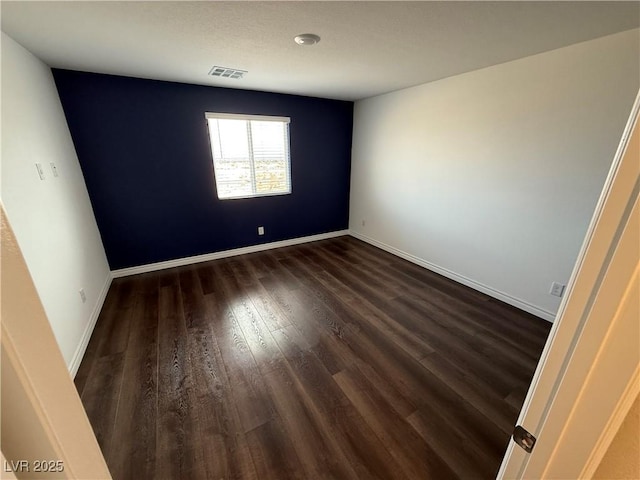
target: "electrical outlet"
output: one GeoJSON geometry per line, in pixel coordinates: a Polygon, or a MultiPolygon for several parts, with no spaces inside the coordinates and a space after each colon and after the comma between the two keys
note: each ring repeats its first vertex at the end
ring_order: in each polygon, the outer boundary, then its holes
{"type": "Polygon", "coordinates": [[[84,303],[86,302],[86,296],[85,292],[83,288],[82,287],[79,291],[79,294],[81,298],[83,304],[84,303]]]}
{"type": "Polygon", "coordinates": [[[40,180],[45,180],[45,176],[43,166],[42,168],[42,164],[38,163],[35,164],[40,180]]]}
{"type": "Polygon", "coordinates": [[[264,235],[265,231],[264,232],[264,228],[263,226],[259,226],[258,229],[258,235],[264,235]]]}
{"type": "Polygon", "coordinates": [[[563,293],[564,293],[565,285],[561,284],[557,282],[553,282],[549,293],[552,295],[559,297],[562,297],[563,293]]]}
{"type": "Polygon", "coordinates": [[[58,177],[58,173],[57,168],[54,162],[50,162],[50,167],[52,171],[52,173],[54,177],[58,177]]]}

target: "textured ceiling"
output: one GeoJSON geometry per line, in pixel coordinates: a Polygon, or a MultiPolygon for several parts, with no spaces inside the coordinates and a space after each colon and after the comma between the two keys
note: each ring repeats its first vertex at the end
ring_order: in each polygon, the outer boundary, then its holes
{"type": "Polygon", "coordinates": [[[2,30],[52,67],[210,85],[291,93],[339,99],[355,100],[455,75],[640,26],[640,2],[217,2],[30,2],[1,1],[2,30]],[[242,80],[211,77],[207,75],[213,64],[249,71],[242,80]],[[322,36],[320,43],[310,48],[294,44],[294,35],[309,32],[322,36]]]}

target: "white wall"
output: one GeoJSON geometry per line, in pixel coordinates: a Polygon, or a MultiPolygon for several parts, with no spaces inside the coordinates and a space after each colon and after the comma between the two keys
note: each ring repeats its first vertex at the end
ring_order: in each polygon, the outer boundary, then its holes
{"type": "Polygon", "coordinates": [[[561,300],[548,294],[551,281],[567,283],[640,83],[640,30],[636,29],[434,82],[360,101],[355,104],[351,187],[350,228],[353,234],[549,320],[553,319],[561,300]]]}
{"type": "Polygon", "coordinates": [[[110,272],[81,171],[50,69],[7,35],[2,33],[1,57],[2,61],[1,109],[2,131],[1,198],[65,361],[73,374],[77,369],[110,282],[110,272]],[[42,163],[46,176],[44,182],[39,179],[35,165],[36,161],[42,163]],[[49,162],[56,163],[59,177],[53,177],[49,162]],[[85,288],[87,303],[81,303],[79,288],[85,288]]]}

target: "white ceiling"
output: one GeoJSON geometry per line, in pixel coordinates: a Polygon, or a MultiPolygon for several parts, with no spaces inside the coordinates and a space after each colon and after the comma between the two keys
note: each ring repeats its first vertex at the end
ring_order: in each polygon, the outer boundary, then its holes
{"type": "Polygon", "coordinates": [[[348,100],[355,100],[443,78],[640,26],[640,2],[309,2],[129,2],[107,1],[57,2],[1,1],[2,30],[52,67],[227,87],[282,92],[348,100]],[[241,81],[212,77],[207,75],[213,64],[249,71],[241,81]],[[311,47],[298,46],[293,40],[294,35],[311,32],[321,35],[320,43],[311,47]]]}

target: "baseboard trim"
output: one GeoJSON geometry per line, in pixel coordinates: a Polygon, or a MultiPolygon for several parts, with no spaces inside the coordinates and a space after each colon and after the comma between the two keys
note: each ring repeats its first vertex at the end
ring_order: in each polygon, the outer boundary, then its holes
{"type": "Polygon", "coordinates": [[[68,367],[68,368],[73,379],[75,377],[85,353],[92,334],[98,319],[104,303],[113,277],[109,271],[109,273],[106,278],[102,289],[98,297],[88,323],[84,331],[80,342],[68,367]]]}
{"type": "Polygon", "coordinates": [[[252,253],[290,246],[347,235],[349,234],[349,230],[341,230],[337,231],[314,235],[279,241],[234,249],[195,256],[181,258],[162,262],[115,270],[111,272],[113,278],[117,278],[160,270],[214,260],[252,253]]]}
{"type": "Polygon", "coordinates": [[[555,319],[555,313],[540,308],[527,302],[500,291],[464,276],[415,256],[389,245],[355,231],[349,231],[349,234],[354,237],[379,248],[427,269],[433,271],[459,283],[481,292],[534,315],[552,323],[555,319]]]}

